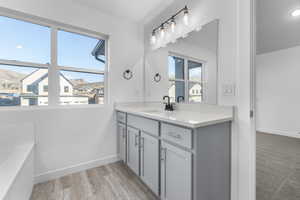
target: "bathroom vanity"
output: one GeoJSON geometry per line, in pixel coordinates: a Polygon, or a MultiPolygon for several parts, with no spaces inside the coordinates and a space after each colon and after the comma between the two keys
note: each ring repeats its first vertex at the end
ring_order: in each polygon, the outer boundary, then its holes
{"type": "Polygon", "coordinates": [[[175,111],[170,112],[164,111],[160,104],[134,103],[136,104],[121,104],[116,106],[116,112],[118,132],[118,150],[120,158],[155,194],[163,200],[230,200],[230,167],[231,161],[230,157],[231,151],[231,122],[233,118],[233,112],[232,107],[228,107],[200,104],[186,104],[178,105],[175,111]]]}

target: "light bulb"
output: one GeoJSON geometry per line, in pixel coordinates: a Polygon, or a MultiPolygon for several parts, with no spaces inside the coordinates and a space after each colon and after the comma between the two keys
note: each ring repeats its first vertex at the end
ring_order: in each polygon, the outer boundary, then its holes
{"type": "Polygon", "coordinates": [[[160,34],[162,38],[165,36],[165,30],[163,26],[160,28],[160,34]]]}
{"type": "Polygon", "coordinates": [[[171,30],[173,34],[175,31],[176,23],[174,18],[172,18],[171,23],[171,30]]]}
{"type": "Polygon", "coordinates": [[[183,21],[185,25],[188,25],[189,23],[189,18],[188,13],[189,15],[188,9],[189,8],[185,7],[184,12],[183,21]]]}
{"type": "Polygon", "coordinates": [[[156,37],[157,36],[153,35],[151,37],[151,43],[154,44],[156,43],[156,37]]]}
{"type": "Polygon", "coordinates": [[[300,8],[295,10],[290,14],[294,17],[296,17],[300,16],[300,8]]]}
{"type": "Polygon", "coordinates": [[[156,38],[155,31],[153,31],[152,34],[151,39],[151,43],[154,44],[156,43],[156,38]]]}
{"type": "Polygon", "coordinates": [[[197,26],[195,30],[198,32],[199,31],[202,29],[202,26],[197,26]]]}

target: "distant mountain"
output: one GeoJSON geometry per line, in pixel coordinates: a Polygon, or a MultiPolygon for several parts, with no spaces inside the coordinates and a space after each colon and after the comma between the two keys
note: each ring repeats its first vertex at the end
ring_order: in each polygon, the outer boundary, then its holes
{"type": "Polygon", "coordinates": [[[84,81],[84,79],[70,79],[69,81],[75,86],[88,83],[89,82],[84,81]]]}
{"type": "Polygon", "coordinates": [[[12,92],[12,91],[16,91],[19,90],[20,86],[21,85],[20,80],[26,76],[26,74],[24,74],[16,72],[9,70],[4,69],[0,69],[0,90],[1,92],[9,90],[12,92]]]}
{"type": "Polygon", "coordinates": [[[87,82],[83,79],[71,79],[70,81],[74,86],[74,88],[102,88],[104,84],[103,82],[92,82],[94,83],[87,82]]]}
{"type": "Polygon", "coordinates": [[[18,82],[27,75],[25,74],[24,74],[16,72],[9,70],[4,69],[0,69],[0,80],[4,81],[5,80],[11,82],[18,82]]]}

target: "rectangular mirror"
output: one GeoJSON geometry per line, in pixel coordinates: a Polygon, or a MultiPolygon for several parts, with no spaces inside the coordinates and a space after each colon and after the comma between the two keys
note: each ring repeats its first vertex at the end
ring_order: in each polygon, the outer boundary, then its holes
{"type": "MultiPolygon", "coordinates": [[[[178,101],[188,103],[198,103],[217,104],[218,100],[218,32],[219,20],[215,20],[203,26],[201,30],[191,32],[185,37],[179,39],[173,43],[171,43],[164,47],[149,51],[146,55],[146,89],[149,93],[145,96],[156,96],[156,100],[160,100],[165,94],[171,97],[172,102],[176,102],[178,101]],[[149,75],[159,73],[162,77],[161,83],[155,83],[154,79],[149,75]]],[[[165,33],[169,35],[173,33],[165,33]]]]}

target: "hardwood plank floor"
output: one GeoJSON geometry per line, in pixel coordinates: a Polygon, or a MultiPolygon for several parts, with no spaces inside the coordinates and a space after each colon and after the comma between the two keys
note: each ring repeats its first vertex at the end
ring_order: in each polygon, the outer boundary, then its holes
{"type": "Polygon", "coordinates": [[[257,192],[256,194],[257,200],[300,200],[300,139],[287,137],[283,136],[260,133],[257,133],[257,154],[256,167],[257,165],[256,174],[256,186],[257,192]]]}
{"type": "Polygon", "coordinates": [[[65,176],[58,179],[35,185],[32,193],[31,200],[157,200],[158,198],[140,181],[138,177],[131,172],[122,162],[118,162],[104,166],[65,176]]]}

